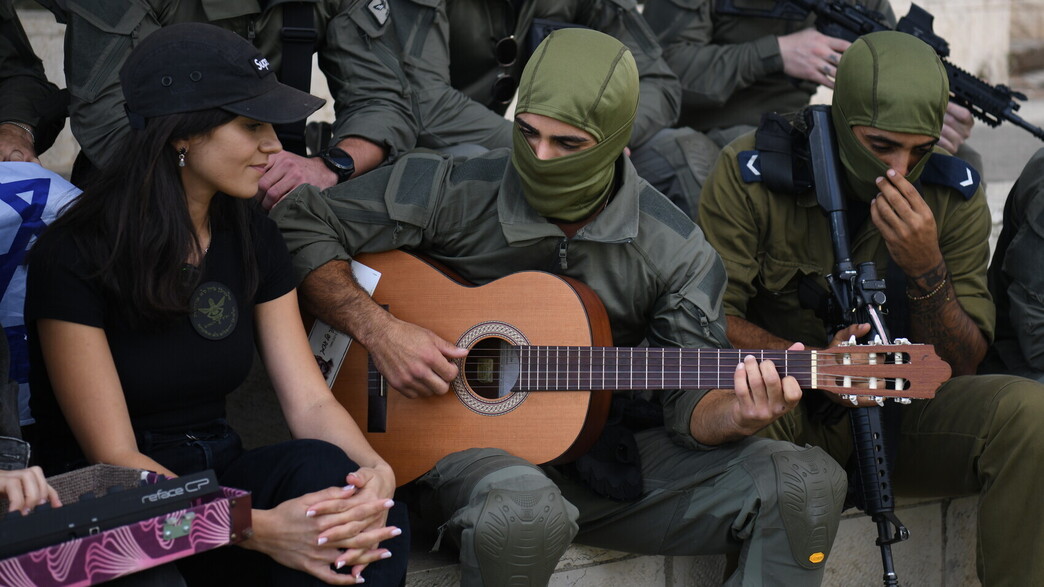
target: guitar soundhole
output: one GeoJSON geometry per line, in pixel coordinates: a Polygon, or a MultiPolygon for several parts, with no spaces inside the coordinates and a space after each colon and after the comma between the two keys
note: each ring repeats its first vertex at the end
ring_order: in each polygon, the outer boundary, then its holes
{"type": "Polygon", "coordinates": [[[517,376],[507,381],[501,376],[505,368],[509,375],[512,371],[517,375],[518,367],[517,353],[512,352],[513,346],[503,339],[495,337],[490,337],[481,340],[474,344],[464,362],[464,376],[468,385],[473,393],[487,400],[498,400],[510,394],[510,385],[517,376]]]}
{"type": "Polygon", "coordinates": [[[518,380],[519,368],[519,352],[517,347],[530,344],[524,335],[515,327],[507,323],[491,321],[477,324],[466,331],[457,342],[458,346],[469,349],[469,355],[460,363],[460,376],[453,381],[453,391],[461,403],[476,413],[488,416],[498,416],[512,411],[522,404],[528,396],[528,392],[512,392],[518,380]]]}

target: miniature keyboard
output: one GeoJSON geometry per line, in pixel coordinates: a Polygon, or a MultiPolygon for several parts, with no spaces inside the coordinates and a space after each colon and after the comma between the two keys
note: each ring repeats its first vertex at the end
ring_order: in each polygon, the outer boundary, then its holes
{"type": "Polygon", "coordinates": [[[135,487],[109,486],[103,496],[89,493],[81,494],[75,502],[54,509],[47,505],[38,507],[28,516],[13,511],[0,519],[0,558],[6,558],[62,542],[95,534],[110,529],[190,507],[197,499],[221,493],[221,489],[213,471],[208,470],[171,479],[163,479],[154,483],[143,483],[135,487]]]}

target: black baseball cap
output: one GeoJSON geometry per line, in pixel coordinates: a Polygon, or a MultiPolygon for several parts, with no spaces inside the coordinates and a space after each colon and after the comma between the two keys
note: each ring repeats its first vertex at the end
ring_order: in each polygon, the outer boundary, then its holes
{"type": "Polygon", "coordinates": [[[322,106],[325,100],[280,83],[268,60],[250,43],[236,34],[213,25],[201,23],[181,23],[163,27],[145,38],[131,53],[119,74],[126,103],[125,108],[133,128],[144,128],[146,119],[158,116],[216,108],[264,122],[283,124],[302,120],[322,106]]]}

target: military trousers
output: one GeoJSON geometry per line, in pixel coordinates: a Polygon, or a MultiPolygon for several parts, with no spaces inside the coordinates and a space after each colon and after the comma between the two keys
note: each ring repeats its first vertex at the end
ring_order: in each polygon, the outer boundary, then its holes
{"type": "MultiPolygon", "coordinates": [[[[1009,375],[958,376],[944,383],[932,400],[918,400],[900,408],[900,420],[892,480],[896,496],[927,497],[978,495],[977,570],[983,586],[1044,585],[1044,500],[1039,493],[1044,481],[1044,386],[1034,381],[1009,375]]],[[[840,463],[847,462],[854,446],[847,417],[832,427],[810,423],[807,413],[799,406],[761,434],[767,437],[822,447],[840,463]]]]}
{"type": "Polygon", "coordinates": [[[754,438],[708,450],[694,450],[672,442],[662,427],[636,434],[643,474],[643,494],[635,501],[616,501],[596,495],[570,473],[567,465],[537,467],[498,449],[477,449],[455,453],[441,460],[432,471],[405,488],[398,498],[407,500],[412,511],[436,515],[441,540],[448,538],[459,546],[463,585],[496,585],[510,577],[514,584],[544,585],[570,541],[640,554],[679,555],[739,553],[740,566],[725,584],[733,586],[776,585],[819,585],[843,504],[846,480],[843,470],[821,449],[798,447],[790,443],[754,438]],[[545,526],[519,528],[518,504],[529,506],[529,510],[548,513],[545,526]],[[814,562],[798,557],[810,535],[821,537],[814,562]],[[481,537],[485,518],[500,516],[506,521],[491,532],[500,542],[481,537]],[[546,562],[531,566],[529,574],[519,568],[520,550],[528,562],[543,558],[546,562]],[[801,470],[805,480],[795,484],[780,469],[801,470]],[[800,512],[797,516],[782,513],[787,509],[800,512]],[[530,548],[539,542],[544,550],[530,548]],[[800,502],[804,507],[784,507],[800,502]]]}

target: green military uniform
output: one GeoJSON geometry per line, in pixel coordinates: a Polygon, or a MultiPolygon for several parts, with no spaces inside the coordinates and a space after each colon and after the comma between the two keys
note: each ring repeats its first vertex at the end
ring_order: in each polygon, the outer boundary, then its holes
{"type": "MultiPolygon", "coordinates": [[[[611,203],[596,221],[570,239],[527,206],[505,149],[454,164],[437,155],[410,154],[390,168],[380,169],[322,193],[307,185],[291,193],[271,212],[287,240],[301,277],[332,259],[349,259],[351,254],[402,247],[421,251],[478,284],[519,270],[546,270],[582,280],[595,289],[608,310],[615,345],[637,345],[646,336],[652,346],[711,347],[721,346],[724,333],[717,300],[724,277],[719,263],[696,227],[621,160],[623,180],[611,203]],[[421,175],[432,179],[427,185],[410,185],[407,178],[421,175]]],[[[789,585],[819,584],[797,568],[777,568],[790,550],[785,537],[767,530],[779,527],[773,453],[803,451],[789,444],[752,440],[716,448],[701,446],[688,433],[689,417],[706,390],[672,390],[660,396],[666,426],[638,433],[645,483],[641,500],[620,503],[600,497],[556,469],[545,472],[489,450],[448,456],[420,483],[435,488],[439,514],[456,531],[481,508],[490,485],[514,487],[518,476],[531,477],[524,486],[540,486],[545,473],[555,480],[572,506],[571,518],[580,524],[578,541],[627,551],[682,555],[736,550],[744,537],[763,560],[748,560],[735,585],[772,575],[789,585]],[[482,481],[492,473],[478,461],[493,461],[511,477],[482,481]]],[[[476,566],[473,552],[461,549],[465,573],[476,566]]]]}
{"type": "MultiPolygon", "coordinates": [[[[96,165],[102,164],[128,130],[118,78],[119,69],[134,46],[159,27],[182,22],[208,22],[232,31],[251,41],[266,56],[272,68],[279,72],[282,63],[281,36],[284,1],[232,0],[122,0],[88,3],[48,0],[59,5],[50,8],[68,19],[65,42],[67,83],[72,95],[70,114],[72,129],[86,156],[96,165]]],[[[391,26],[386,5],[358,0],[312,0],[318,37],[315,42],[319,65],[325,74],[335,103],[336,117],[331,145],[349,136],[361,137],[388,149],[391,158],[415,146],[416,134],[405,78],[400,69],[396,51],[385,37],[391,26]]]]}
{"type": "MultiPolygon", "coordinates": [[[[526,71],[520,92],[519,112],[559,112],[560,119],[590,132],[599,143],[585,151],[540,161],[517,129],[514,153],[500,149],[464,161],[427,153],[409,154],[394,165],[322,192],[305,185],[289,195],[271,211],[286,239],[301,277],[332,260],[346,260],[356,253],[402,248],[423,252],[478,285],[521,270],[544,270],[581,280],[593,288],[606,306],[615,345],[714,348],[725,343],[720,297],[725,281],[724,269],[696,226],[638,175],[622,152],[637,102],[636,90],[621,110],[615,58],[623,46],[603,34],[576,30],[553,33],[541,47],[563,40],[564,48],[526,71]],[[608,205],[570,239],[537,208],[567,219],[588,214],[588,202],[608,205]],[[567,74],[576,80],[572,92],[562,84],[567,74]],[[561,55],[582,61],[574,69],[561,55]]],[[[570,467],[537,467],[497,449],[475,449],[449,455],[409,488],[415,510],[431,513],[460,547],[463,585],[507,585],[512,579],[545,584],[570,540],[640,553],[689,554],[741,551],[740,566],[728,585],[756,585],[769,575],[788,585],[819,585],[824,563],[807,550],[809,534],[832,542],[845,482],[843,472],[823,452],[760,438],[714,447],[700,445],[690,434],[690,416],[707,390],[675,389],[653,396],[665,422],[634,433],[643,479],[635,499],[619,501],[602,497],[577,480],[570,467]],[[510,504],[543,504],[549,513],[537,523],[526,513],[543,509],[510,504]],[[511,510],[512,523],[499,522],[491,503],[511,510]]]]}
{"type": "Polygon", "coordinates": [[[418,146],[440,149],[471,143],[489,149],[511,146],[511,123],[502,117],[508,104],[494,97],[494,84],[508,87],[508,101],[529,57],[528,39],[536,19],[579,25],[609,34],[624,43],[634,56],[639,69],[641,99],[631,142],[632,158],[641,175],[692,216],[695,212],[695,201],[701,186],[696,180],[696,170],[708,168],[717,152],[713,145],[702,136],[683,129],[673,129],[680,107],[680,89],[677,78],[663,60],[660,47],[631,0],[516,0],[508,2],[488,2],[484,0],[394,0],[395,24],[402,47],[404,67],[412,86],[419,129],[418,146]],[[495,49],[496,41],[513,36],[517,43],[517,56],[507,66],[498,62],[495,49]]]}
{"type": "Polygon", "coordinates": [[[996,335],[990,355],[982,367],[985,372],[1011,373],[1028,377],[1044,382],[1044,303],[1041,298],[1044,287],[1044,198],[1040,196],[1044,188],[1044,150],[1040,150],[1030,159],[1008,196],[1003,215],[1003,225],[989,270],[989,286],[997,306],[997,322],[996,335]]]}
{"type": "MultiPolygon", "coordinates": [[[[742,316],[777,336],[819,347],[828,343],[831,335],[813,309],[802,308],[796,292],[803,278],[810,277],[825,292],[827,285],[825,277],[835,269],[829,221],[818,204],[814,190],[795,195],[771,192],[762,182],[748,183],[743,178],[740,154],[754,152],[754,133],[749,133],[723,148],[722,155],[703,192],[698,221],[724,261],[730,282],[723,301],[727,315],[742,316]]],[[[988,338],[993,338],[994,306],[986,284],[985,270],[989,254],[990,211],[981,187],[967,200],[947,185],[920,184],[920,193],[932,210],[939,228],[941,248],[962,306],[988,338]]],[[[878,229],[868,220],[851,235],[852,262],[873,261],[882,277],[890,263],[887,249],[878,229]]],[[[942,157],[946,156],[940,148],[935,150],[942,157]]]]}
{"type": "MultiPolygon", "coordinates": [[[[800,21],[721,14],[715,9],[716,0],[648,0],[643,15],[664,48],[664,58],[681,80],[683,91],[682,109],[678,124],[706,132],[742,125],[757,126],[763,112],[793,113],[806,105],[819,86],[815,83],[791,78],[784,74],[778,38],[814,25],[814,15],[800,21]]],[[[888,0],[847,0],[884,15],[886,21],[894,26],[896,20],[888,0]]],[[[734,1],[739,8],[769,10],[777,3],[773,0],[734,1]]],[[[725,142],[738,135],[727,132],[725,142]]]]}
{"type": "Polygon", "coordinates": [[[662,59],[660,48],[631,0],[514,0],[506,2],[488,2],[484,0],[394,0],[395,27],[402,45],[403,62],[414,91],[420,132],[419,146],[438,148],[465,143],[478,144],[490,149],[511,146],[511,123],[503,118],[507,105],[494,99],[493,88],[498,76],[507,75],[517,83],[529,58],[528,36],[535,18],[579,25],[603,32],[620,40],[631,50],[639,69],[641,98],[631,146],[640,147],[662,128],[672,126],[677,118],[680,104],[680,90],[676,76],[662,59]],[[499,65],[494,50],[495,41],[514,35],[518,47],[517,56],[509,66],[499,65]]]}
{"type": "MultiPolygon", "coordinates": [[[[1039,423],[1044,417],[1044,388],[1025,379],[1005,376],[964,376],[946,381],[933,398],[901,407],[898,454],[892,479],[897,495],[929,496],[980,495],[978,555],[979,575],[984,584],[1036,584],[1044,580],[1044,564],[1036,554],[1044,545],[1044,533],[1039,524],[1024,522],[1044,517],[1044,505],[1036,494],[1042,481],[1037,464],[1044,455],[1044,433],[1039,423]]],[[[823,286],[834,265],[829,221],[810,192],[795,195],[768,190],[753,169],[754,135],[749,133],[726,147],[702,194],[698,221],[725,262],[729,283],[724,300],[725,314],[745,319],[779,337],[819,347],[829,343],[829,333],[814,312],[801,306],[798,290],[804,279],[823,286]]],[[[971,191],[974,174],[963,162],[935,151],[924,163],[917,189],[933,212],[938,231],[940,248],[961,306],[989,341],[993,334],[994,308],[985,280],[990,214],[981,188],[971,191]],[[928,183],[953,162],[958,175],[943,184],[928,183]]],[[[847,417],[833,426],[812,420],[802,404],[764,431],[765,436],[821,446],[843,464],[853,452],[847,417]]],[[[883,239],[869,217],[851,236],[852,263],[873,261],[883,277],[890,261],[883,239]]],[[[851,162],[844,165],[853,205],[874,197],[872,184],[858,190],[851,162]]],[[[912,98],[905,96],[880,101],[894,110],[913,113],[912,98]]],[[[944,88],[933,104],[940,119],[946,93],[944,88]]],[[[842,86],[840,71],[852,52],[850,48],[841,62],[836,103],[842,86]]],[[[888,75],[859,77],[867,85],[888,75]]],[[[855,95],[877,96],[876,90],[854,90],[855,95]]],[[[931,85],[924,76],[912,92],[931,85]]],[[[858,161],[846,153],[842,140],[842,160],[858,161]]],[[[840,123],[834,104],[834,125],[840,123]]]]}
{"type": "Polygon", "coordinates": [[[65,109],[58,88],[47,80],[41,61],[34,53],[10,0],[0,0],[0,102],[3,106],[0,115],[0,121],[14,121],[33,127],[37,155],[51,146],[64,125],[65,109]]]}

